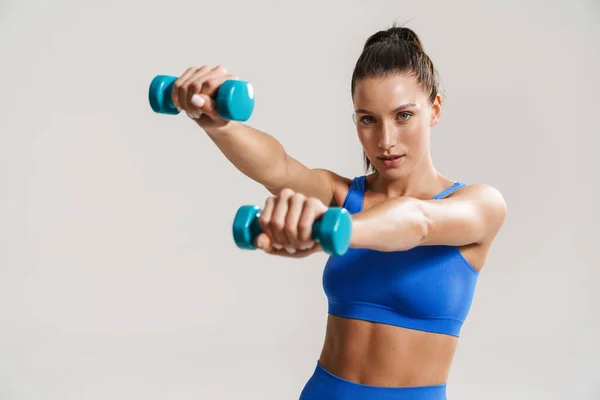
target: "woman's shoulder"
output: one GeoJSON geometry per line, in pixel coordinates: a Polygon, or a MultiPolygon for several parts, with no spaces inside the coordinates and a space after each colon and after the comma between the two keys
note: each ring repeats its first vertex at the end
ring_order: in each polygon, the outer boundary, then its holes
{"type": "Polygon", "coordinates": [[[469,183],[471,184],[462,183],[461,187],[456,190],[446,198],[451,199],[462,199],[471,203],[480,204],[489,211],[494,211],[497,213],[504,214],[506,207],[506,202],[502,194],[499,189],[489,184],[483,183],[469,183]]]}
{"type": "Polygon", "coordinates": [[[461,183],[460,187],[449,196],[449,198],[454,197],[466,197],[492,201],[495,203],[504,203],[504,199],[502,194],[499,189],[489,184],[483,183],[464,183],[458,180],[457,183],[461,183]]]}
{"type": "Polygon", "coordinates": [[[503,224],[507,213],[507,205],[504,197],[499,189],[489,184],[481,183],[473,183],[464,185],[449,196],[448,199],[453,199],[453,201],[460,201],[468,209],[473,213],[481,216],[480,220],[485,222],[493,237],[503,224]]]}

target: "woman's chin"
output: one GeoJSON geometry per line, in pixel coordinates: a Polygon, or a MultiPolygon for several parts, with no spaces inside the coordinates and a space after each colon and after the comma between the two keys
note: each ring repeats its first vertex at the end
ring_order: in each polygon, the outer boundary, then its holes
{"type": "Polygon", "coordinates": [[[385,179],[392,180],[400,178],[406,175],[405,169],[403,166],[389,167],[380,164],[375,167],[380,176],[384,177],[385,179]]]}

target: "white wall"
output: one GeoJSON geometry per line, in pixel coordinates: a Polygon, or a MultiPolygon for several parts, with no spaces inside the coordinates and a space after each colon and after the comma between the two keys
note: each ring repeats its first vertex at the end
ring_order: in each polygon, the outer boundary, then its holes
{"type": "Polygon", "coordinates": [[[249,123],[276,136],[290,153],[310,166],[329,168],[351,177],[362,173],[361,151],[351,119],[350,74],[368,35],[414,17],[407,25],[418,33],[439,70],[447,95],[442,122],[433,132],[433,154],[436,167],[447,176],[470,183],[483,181],[499,188],[508,202],[509,214],[480,280],[473,308],[463,332],[449,382],[449,399],[600,399],[600,338],[597,245],[598,168],[597,164],[600,51],[600,8],[597,1],[375,1],[284,2],[280,1],[28,1],[4,0],[0,5],[0,72],[3,79],[0,111],[0,399],[297,399],[315,365],[324,337],[326,302],[320,283],[325,254],[298,261],[238,250],[231,239],[231,221],[240,204],[263,204],[267,192],[231,166],[202,131],[184,116],[154,115],[147,102],[147,87],[155,74],[180,74],[191,65],[220,64],[256,86],[256,111],[249,123]]]}

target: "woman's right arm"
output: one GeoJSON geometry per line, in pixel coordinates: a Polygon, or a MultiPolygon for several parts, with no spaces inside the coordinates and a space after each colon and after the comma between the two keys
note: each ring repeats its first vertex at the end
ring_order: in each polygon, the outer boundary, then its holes
{"type": "Polygon", "coordinates": [[[207,134],[229,161],[244,174],[262,185],[275,196],[286,187],[310,197],[316,197],[326,204],[335,204],[335,194],[340,186],[348,185],[348,180],[326,169],[311,169],[287,154],[280,142],[270,135],[240,122],[223,120],[217,112],[213,98],[216,91],[225,80],[238,78],[227,74],[223,67],[210,68],[205,66],[200,68],[190,68],[174,83],[173,102],[180,110],[184,110],[207,134]]]}
{"type": "Polygon", "coordinates": [[[211,139],[230,162],[245,175],[261,184],[275,196],[283,189],[288,188],[311,197],[317,197],[326,204],[330,204],[333,198],[334,188],[340,178],[330,171],[323,169],[311,169],[301,163],[288,154],[279,141],[272,136],[259,130],[239,122],[231,121],[226,125],[218,128],[209,128],[205,130],[211,139]]]}

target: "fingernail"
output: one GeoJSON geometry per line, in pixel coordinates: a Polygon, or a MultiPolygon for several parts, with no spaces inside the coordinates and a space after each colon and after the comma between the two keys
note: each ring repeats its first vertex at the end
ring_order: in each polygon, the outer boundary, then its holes
{"type": "Polygon", "coordinates": [[[307,250],[312,248],[313,246],[312,242],[311,244],[307,244],[300,248],[303,250],[307,250]]]}
{"type": "Polygon", "coordinates": [[[286,248],[286,251],[291,254],[293,254],[297,251],[293,248],[286,248]]]}
{"type": "Polygon", "coordinates": [[[196,94],[194,94],[191,99],[191,103],[198,107],[202,107],[205,103],[205,100],[200,95],[196,94]]]}
{"type": "Polygon", "coordinates": [[[274,246],[273,247],[278,250],[282,249],[282,246],[276,243],[272,245],[274,246]]]}

